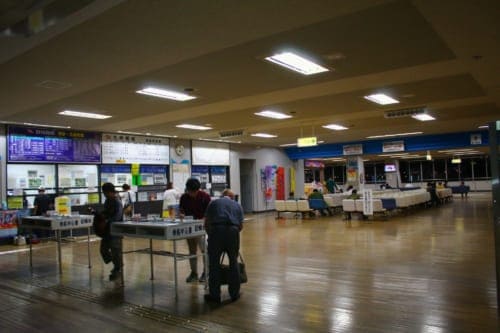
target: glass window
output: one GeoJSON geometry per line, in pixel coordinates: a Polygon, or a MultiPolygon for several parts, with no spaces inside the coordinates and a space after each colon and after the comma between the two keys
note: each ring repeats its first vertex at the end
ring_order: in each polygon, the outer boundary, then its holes
{"type": "Polygon", "coordinates": [[[376,181],[375,174],[375,165],[372,163],[364,163],[365,183],[370,184],[368,183],[373,183],[376,181]]]}
{"type": "Polygon", "coordinates": [[[414,182],[418,182],[422,181],[421,170],[421,166],[420,161],[412,161],[408,163],[410,164],[410,179],[412,183],[414,182]]]}
{"type": "Polygon", "coordinates": [[[399,169],[401,180],[404,183],[410,183],[409,166],[409,162],[405,161],[399,161],[399,169]]]}
{"type": "Polygon", "coordinates": [[[488,170],[489,162],[488,158],[484,156],[484,157],[475,158],[470,160],[474,163],[473,168],[473,173],[474,179],[479,179],[488,178],[489,176],[488,170]]]}
{"type": "Polygon", "coordinates": [[[448,159],[447,162],[447,180],[450,181],[456,181],[460,180],[460,165],[462,164],[455,164],[451,163],[451,159],[448,159]]]}
{"type": "Polygon", "coordinates": [[[461,179],[468,180],[474,179],[473,178],[472,173],[472,165],[476,163],[472,160],[474,159],[466,159],[462,158],[462,162],[460,165],[461,179]]]}
{"type": "Polygon", "coordinates": [[[376,163],[375,166],[375,168],[376,182],[381,183],[385,183],[386,179],[385,172],[385,163],[376,163]]]}
{"type": "Polygon", "coordinates": [[[305,177],[305,181],[306,183],[310,183],[314,181],[314,174],[313,170],[309,169],[305,169],[304,171],[305,177]]]}
{"type": "Polygon", "coordinates": [[[423,181],[429,181],[434,180],[434,176],[433,167],[434,164],[433,161],[422,161],[421,163],[422,167],[422,171],[423,181]]]}
{"type": "Polygon", "coordinates": [[[434,179],[442,180],[446,180],[446,160],[444,159],[437,159],[433,161],[434,167],[434,179]]]}
{"type": "Polygon", "coordinates": [[[324,170],[324,174],[325,180],[328,180],[331,176],[333,179],[333,166],[325,166],[324,170]]]}
{"type": "Polygon", "coordinates": [[[337,165],[333,167],[333,175],[334,181],[338,184],[344,184],[345,182],[345,165],[337,165]]]}

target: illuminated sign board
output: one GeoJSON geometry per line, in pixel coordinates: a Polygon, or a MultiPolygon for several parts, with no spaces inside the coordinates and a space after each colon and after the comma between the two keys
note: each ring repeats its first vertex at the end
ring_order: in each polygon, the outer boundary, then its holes
{"type": "Polygon", "coordinates": [[[317,144],[317,137],[305,137],[301,138],[298,138],[297,141],[297,146],[300,147],[316,146],[317,144]]]}

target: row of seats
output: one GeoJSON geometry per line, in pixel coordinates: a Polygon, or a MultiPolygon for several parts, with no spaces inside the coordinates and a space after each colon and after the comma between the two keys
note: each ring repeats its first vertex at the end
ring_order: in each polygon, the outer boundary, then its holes
{"type": "Polygon", "coordinates": [[[275,207],[277,214],[277,218],[280,218],[280,213],[287,212],[295,213],[296,216],[301,215],[304,217],[306,213],[308,214],[312,212],[312,210],[309,206],[308,200],[275,200],[275,207]]]}
{"type": "MultiPolygon", "coordinates": [[[[357,212],[361,213],[365,210],[363,208],[364,204],[364,200],[362,199],[344,199],[342,202],[342,208],[344,212],[357,212]]],[[[386,211],[382,204],[382,200],[380,199],[372,199],[373,209],[373,213],[385,213],[386,211]]]]}

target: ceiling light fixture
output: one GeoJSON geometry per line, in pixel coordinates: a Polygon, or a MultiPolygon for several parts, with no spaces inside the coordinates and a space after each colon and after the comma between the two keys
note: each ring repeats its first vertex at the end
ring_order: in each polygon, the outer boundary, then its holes
{"type": "Polygon", "coordinates": [[[396,104],[400,102],[399,101],[387,95],[380,93],[378,94],[373,94],[365,96],[363,97],[366,99],[375,103],[382,105],[396,104]]]}
{"type": "Polygon", "coordinates": [[[263,110],[263,111],[255,113],[253,114],[258,115],[264,117],[275,119],[285,119],[292,118],[292,116],[280,112],[269,110],[263,110]]]}
{"type": "Polygon", "coordinates": [[[483,129],[487,129],[490,127],[487,125],[480,125],[482,126],[478,126],[478,128],[483,129]]]}
{"type": "Polygon", "coordinates": [[[254,137],[269,138],[274,138],[278,136],[276,135],[275,135],[264,133],[255,133],[250,135],[254,137]]]}
{"type": "Polygon", "coordinates": [[[176,125],[176,127],[180,128],[196,130],[209,130],[213,128],[211,127],[198,125],[188,124],[179,124],[181,125],[176,125]]]}
{"type": "Polygon", "coordinates": [[[328,71],[330,70],[296,54],[291,52],[282,52],[265,58],[266,60],[300,73],[304,75],[310,75],[328,71]]]}
{"type": "Polygon", "coordinates": [[[297,146],[297,143],[290,143],[286,144],[282,144],[278,146],[282,147],[297,146]]]}
{"type": "Polygon", "coordinates": [[[324,125],[321,127],[325,128],[338,131],[341,130],[347,130],[348,128],[344,126],[336,124],[331,124],[327,125],[324,125]]]}
{"type": "Polygon", "coordinates": [[[65,110],[60,112],[57,114],[68,116],[79,117],[83,118],[98,119],[102,120],[103,119],[107,119],[112,117],[113,116],[95,113],[85,112],[75,111],[69,110],[65,110]]]}
{"type": "Polygon", "coordinates": [[[428,114],[424,113],[420,114],[412,115],[411,117],[420,121],[429,121],[434,120],[436,119],[432,116],[428,114]]]}
{"type": "Polygon", "coordinates": [[[377,135],[365,137],[369,139],[376,138],[385,138],[389,137],[406,136],[423,134],[423,132],[409,132],[407,133],[399,133],[393,134],[377,135]]]}
{"type": "Polygon", "coordinates": [[[148,87],[140,90],[137,90],[136,93],[152,96],[162,98],[174,100],[179,101],[186,101],[198,98],[195,96],[190,95],[174,91],[161,89],[152,87],[148,87]]]}

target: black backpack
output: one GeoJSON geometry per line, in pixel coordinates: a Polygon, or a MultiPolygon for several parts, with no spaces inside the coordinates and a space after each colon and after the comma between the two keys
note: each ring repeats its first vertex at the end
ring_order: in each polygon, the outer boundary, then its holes
{"type": "Polygon", "coordinates": [[[109,235],[110,231],[109,224],[108,224],[104,215],[100,213],[94,213],[93,227],[94,231],[97,236],[102,238],[108,235],[109,235]]]}

